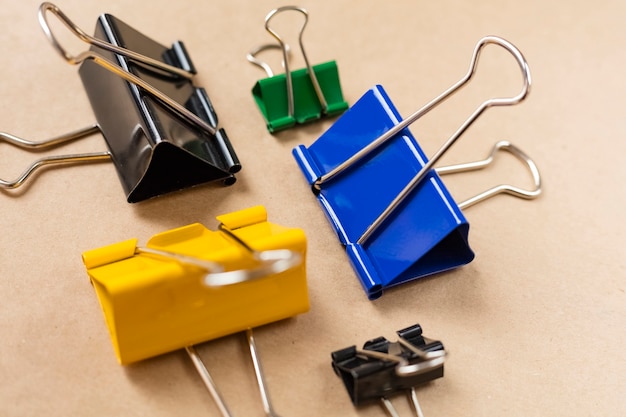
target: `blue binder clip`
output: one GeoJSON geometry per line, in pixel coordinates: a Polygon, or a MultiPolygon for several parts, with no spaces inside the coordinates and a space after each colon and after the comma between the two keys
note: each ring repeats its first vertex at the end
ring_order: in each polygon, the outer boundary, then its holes
{"type": "MultiPolygon", "coordinates": [[[[455,203],[433,166],[450,147],[485,110],[491,107],[517,104],[527,96],[532,81],[526,60],[517,48],[506,40],[492,36],[481,39],[475,47],[468,72],[463,78],[404,121],[381,86],[376,86],[367,92],[316,141],[308,148],[302,145],[293,150],[294,156],[345,247],[352,265],[369,299],[379,298],[386,288],[429,275],[455,268],[470,262],[475,256],[468,243],[469,225],[460,209],[499,193],[506,193],[529,199],[537,197],[541,191],[539,172],[530,158],[509,143],[499,143],[496,148],[510,151],[527,163],[535,181],[536,189],[529,191],[510,186],[498,186],[460,205],[455,203]],[[523,74],[524,83],[520,94],[509,98],[492,98],[482,103],[432,157],[429,161],[407,127],[449,97],[468,82],[474,73],[480,52],[488,44],[500,45],[514,56],[523,74]]],[[[487,160],[443,169],[442,172],[456,172],[484,167],[491,161],[487,160]]]]}

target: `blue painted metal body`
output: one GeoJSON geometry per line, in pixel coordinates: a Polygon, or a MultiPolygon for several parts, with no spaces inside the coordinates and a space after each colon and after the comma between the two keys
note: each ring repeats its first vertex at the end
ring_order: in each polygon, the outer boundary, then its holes
{"type": "MultiPolygon", "coordinates": [[[[369,239],[362,244],[356,243],[365,231],[427,162],[427,158],[409,130],[405,128],[381,146],[337,176],[323,184],[320,191],[314,191],[346,250],[352,265],[369,299],[380,298],[384,289],[415,279],[454,268],[468,263],[475,257],[468,243],[469,224],[437,174],[433,170],[384,222],[369,239]]],[[[301,145],[293,150],[293,154],[310,185],[359,151],[402,120],[382,86],[375,86],[367,92],[320,137],[309,148],[301,145]]]]}

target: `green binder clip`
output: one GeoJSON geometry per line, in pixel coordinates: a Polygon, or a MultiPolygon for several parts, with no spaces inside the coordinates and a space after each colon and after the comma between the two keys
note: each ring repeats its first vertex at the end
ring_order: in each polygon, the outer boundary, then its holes
{"type": "Polygon", "coordinates": [[[247,57],[250,62],[263,68],[269,76],[258,81],[252,89],[253,96],[265,120],[269,132],[274,132],[292,127],[296,124],[301,124],[329,116],[340,114],[348,108],[348,103],[343,98],[336,61],[331,61],[311,66],[303,46],[302,35],[308,21],[308,13],[304,8],[293,6],[285,6],[270,11],[265,19],[265,28],[280,44],[264,45],[249,53],[247,57]],[[297,11],[303,14],[305,19],[299,34],[299,43],[306,67],[293,71],[289,70],[288,54],[289,50],[288,46],[276,32],[269,27],[269,21],[277,14],[287,10],[297,11]],[[282,50],[285,74],[274,75],[269,66],[256,58],[256,54],[268,48],[277,48],[282,50]]]}

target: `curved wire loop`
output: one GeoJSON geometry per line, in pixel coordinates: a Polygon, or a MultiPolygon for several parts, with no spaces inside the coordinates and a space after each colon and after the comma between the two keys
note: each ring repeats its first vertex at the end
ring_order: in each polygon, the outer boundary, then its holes
{"type": "Polygon", "coordinates": [[[302,256],[297,252],[288,249],[284,249],[257,251],[250,246],[222,224],[219,226],[219,230],[225,233],[248,251],[259,264],[258,266],[252,269],[243,269],[231,271],[211,273],[204,278],[204,284],[211,287],[230,285],[262,278],[270,275],[282,273],[295,267],[302,263],[302,256]]]}
{"type": "Polygon", "coordinates": [[[369,350],[358,350],[357,354],[377,359],[389,361],[397,363],[395,370],[397,375],[402,376],[415,376],[431,370],[442,365],[445,361],[446,351],[442,350],[430,352],[423,351],[417,348],[404,339],[399,338],[398,343],[405,347],[418,356],[421,360],[413,364],[409,364],[408,360],[400,356],[387,353],[369,350]]]}
{"type": "MultiPolygon", "coordinates": [[[[261,60],[256,56],[260,53],[270,49],[278,49],[282,50],[281,45],[273,44],[265,44],[257,47],[252,50],[246,55],[246,59],[253,64],[258,66],[263,69],[266,73],[268,78],[273,77],[274,73],[270,66],[267,62],[261,60]]],[[[290,52],[290,48],[288,44],[284,44],[288,54],[288,56],[290,52]]],[[[284,69],[285,65],[283,60],[282,65],[284,69]]]]}
{"type": "Polygon", "coordinates": [[[428,352],[419,349],[404,339],[400,337],[397,342],[417,355],[422,360],[413,364],[407,364],[399,365],[396,369],[396,373],[401,376],[411,376],[421,374],[428,371],[443,365],[447,352],[444,350],[440,350],[428,352]]]}
{"type": "Polygon", "coordinates": [[[531,78],[529,67],[525,58],[518,48],[503,38],[492,36],[488,36],[481,39],[475,46],[468,70],[465,75],[457,82],[417,111],[393,127],[348,159],[318,179],[313,185],[317,190],[321,189],[322,184],[331,180],[345,171],[357,162],[367,156],[384,143],[447,99],[461,88],[466,85],[475,73],[481,52],[488,45],[493,44],[501,47],[513,55],[522,73],[523,79],[523,87],[517,95],[510,97],[500,97],[490,98],[477,107],[474,111],[458,128],[400,192],[389,205],[365,231],[356,243],[363,244],[377,230],[384,221],[416,187],[425,177],[443,155],[462,135],[488,108],[500,106],[508,106],[518,104],[526,98],[530,90],[531,78]]]}
{"type": "Polygon", "coordinates": [[[288,61],[288,49],[287,45],[277,32],[270,28],[269,23],[274,16],[285,11],[297,11],[304,15],[304,22],[299,33],[299,45],[308,73],[321,106],[323,113],[327,111],[328,105],[316,76],[306,54],[303,43],[303,33],[308,21],[308,14],[307,10],[301,7],[293,6],[284,6],[272,10],[268,13],[265,19],[265,29],[278,41],[283,53],[283,61],[285,69],[287,93],[288,99],[288,110],[289,116],[293,117],[295,113],[293,83],[288,61]]]}
{"type": "Polygon", "coordinates": [[[502,38],[494,36],[488,36],[481,39],[475,46],[468,70],[463,78],[418,110],[387,131],[354,155],[321,177],[313,185],[319,190],[322,184],[329,181],[369,154],[404,129],[450,97],[469,82],[476,70],[479,57],[483,48],[490,44],[501,46],[513,55],[519,66],[523,76],[523,86],[520,92],[515,96],[507,98],[492,98],[485,101],[476,109],[434,155],[410,183],[419,183],[432,167],[440,158],[483,112],[490,107],[515,105],[524,100],[530,91],[531,79],[529,67],[526,60],[517,47],[502,38]]]}
{"type": "MultiPolygon", "coordinates": [[[[54,165],[106,161],[110,161],[111,157],[110,152],[107,151],[103,152],[98,152],[67,155],[60,155],[50,156],[38,159],[28,166],[24,172],[14,180],[8,180],[0,179],[0,187],[6,189],[14,189],[19,187],[40,168],[50,165],[54,165]]],[[[38,151],[57,146],[100,132],[98,125],[93,125],[67,134],[43,141],[30,141],[4,132],[0,132],[0,141],[4,141],[14,146],[33,151],[38,151]]]]}
{"type": "Polygon", "coordinates": [[[275,411],[271,402],[267,385],[265,379],[259,355],[255,343],[252,329],[248,328],[246,332],[247,339],[257,382],[261,396],[263,406],[266,416],[271,417],[280,417],[275,411]]]}
{"type": "Polygon", "coordinates": [[[493,162],[498,151],[505,151],[510,153],[526,165],[533,179],[534,188],[530,190],[524,189],[508,184],[501,184],[493,187],[485,191],[458,204],[459,208],[465,209],[494,196],[503,193],[526,199],[533,199],[538,197],[542,191],[542,185],[541,176],[538,168],[534,161],[524,152],[521,149],[507,141],[499,141],[494,145],[489,156],[483,160],[441,167],[438,167],[434,170],[440,175],[471,171],[485,168],[493,162]]]}
{"type": "Polygon", "coordinates": [[[230,285],[256,280],[270,275],[282,273],[295,267],[302,263],[302,256],[297,252],[286,249],[270,250],[258,251],[253,249],[221,224],[219,230],[224,232],[231,238],[246,249],[258,263],[257,267],[250,269],[241,269],[229,271],[225,271],[221,264],[203,259],[174,252],[145,247],[136,247],[136,253],[142,253],[171,259],[187,265],[193,265],[208,272],[203,278],[203,284],[209,287],[218,287],[230,285]]]}
{"type": "Polygon", "coordinates": [[[295,267],[301,263],[301,257],[299,253],[287,249],[277,250],[254,251],[252,255],[259,264],[255,269],[245,269],[223,272],[213,272],[204,277],[204,285],[211,287],[216,287],[236,284],[249,281],[260,279],[270,275],[282,273],[295,267]]]}
{"type": "Polygon", "coordinates": [[[110,43],[91,36],[86,33],[69,19],[57,6],[49,2],[45,2],[40,5],[38,16],[40,25],[46,36],[56,51],[66,60],[71,64],[78,65],[86,59],[85,55],[89,52],[84,52],[75,56],[70,54],[66,49],[62,47],[52,32],[48,23],[46,13],[49,12],[53,14],[65,25],[68,30],[82,41],[117,54],[125,56],[131,59],[178,76],[190,79],[194,76],[194,73],[162,62],[125,48],[114,45],[110,43]]]}
{"type": "MultiPolygon", "coordinates": [[[[246,55],[246,59],[253,64],[258,66],[263,69],[266,73],[268,78],[275,76],[270,66],[267,62],[263,61],[256,57],[259,53],[271,49],[282,49],[280,45],[274,44],[265,44],[257,47],[251,51],[246,55]]],[[[285,65],[283,61],[283,67],[285,65]]]]}
{"type": "Polygon", "coordinates": [[[77,55],[72,55],[64,48],[60,44],[50,29],[46,15],[49,11],[56,17],[75,35],[83,41],[106,50],[122,55],[134,60],[185,78],[191,78],[193,73],[166,64],[124,48],[116,46],[88,35],[71,21],[58,7],[51,3],[43,2],[39,9],[39,23],[54,49],[68,62],[73,65],[81,65],[85,60],[90,60],[124,79],[129,82],[135,84],[162,102],[190,123],[215,136],[217,130],[192,112],[150,84],[133,74],[110,61],[94,51],[87,50],[77,55]]]}

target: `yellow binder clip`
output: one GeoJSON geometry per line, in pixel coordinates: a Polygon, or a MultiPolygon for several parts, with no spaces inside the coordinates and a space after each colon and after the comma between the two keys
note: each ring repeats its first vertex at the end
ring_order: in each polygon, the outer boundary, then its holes
{"type": "Polygon", "coordinates": [[[259,206],[216,217],[221,223],[218,231],[212,231],[197,223],[157,234],[150,239],[145,247],[138,247],[136,238],[83,253],[83,259],[103,310],[119,362],[126,364],[293,316],[309,310],[304,260],[306,248],[306,240],[303,230],[283,227],[268,222],[265,208],[259,206]]]}
{"type": "Polygon", "coordinates": [[[308,311],[309,307],[305,268],[306,238],[302,229],[284,227],[268,222],[265,207],[258,206],[217,217],[221,224],[216,232],[196,223],[154,235],[144,248],[137,246],[137,239],[132,239],[83,253],[83,260],[103,310],[117,357],[121,364],[127,364],[178,349],[186,350],[207,387],[225,416],[230,415],[193,345],[245,330],[266,411],[272,412],[252,334],[252,328],[290,317],[308,311]]]}

